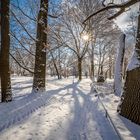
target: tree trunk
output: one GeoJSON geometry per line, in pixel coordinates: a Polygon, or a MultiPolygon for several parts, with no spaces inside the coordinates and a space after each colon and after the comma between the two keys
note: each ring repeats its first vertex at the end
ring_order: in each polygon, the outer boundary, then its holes
{"type": "Polygon", "coordinates": [[[101,76],[100,75],[100,63],[98,67],[97,77],[101,76]]]}
{"type": "Polygon", "coordinates": [[[104,73],[103,70],[103,64],[101,64],[100,69],[100,75],[104,76],[103,75],[104,73]]]}
{"type": "Polygon", "coordinates": [[[10,41],[9,30],[9,0],[2,0],[1,3],[1,53],[0,58],[1,56],[0,61],[0,67],[1,73],[0,71],[1,77],[1,90],[2,98],[2,102],[7,102],[12,100],[11,82],[10,77],[9,60],[10,41]]]}
{"type": "Polygon", "coordinates": [[[122,74],[123,62],[125,47],[125,34],[122,34],[120,37],[120,42],[119,47],[117,53],[116,61],[115,65],[115,69],[114,84],[114,89],[115,95],[120,96],[121,96],[122,90],[122,74]]]}
{"type": "Polygon", "coordinates": [[[45,91],[45,85],[46,69],[46,51],[44,51],[44,49],[47,45],[47,34],[44,32],[47,28],[47,23],[48,7],[48,0],[41,0],[40,5],[40,10],[38,16],[37,33],[36,49],[35,62],[34,74],[33,85],[33,91],[36,92],[41,91],[41,92],[45,91]]]}
{"type": "Polygon", "coordinates": [[[140,73],[140,68],[136,68],[138,69],[135,69],[131,71],[127,71],[126,81],[125,83],[123,96],[122,96],[124,99],[121,106],[121,115],[131,120],[136,123],[140,124],[140,77],[139,79],[140,73]]]}
{"type": "Polygon", "coordinates": [[[50,50],[51,57],[52,55],[52,59],[54,66],[54,67],[56,71],[58,79],[60,79],[60,77],[58,69],[56,64],[55,59],[52,52],[50,50]]]}
{"type": "Polygon", "coordinates": [[[109,55],[109,79],[113,78],[112,77],[112,59],[110,53],[109,55]]]}
{"type": "Polygon", "coordinates": [[[92,42],[92,46],[91,59],[91,78],[94,82],[94,46],[92,42]]]}
{"type": "Polygon", "coordinates": [[[62,79],[62,73],[61,64],[60,60],[61,58],[60,54],[61,56],[60,49],[59,47],[58,50],[59,62],[58,60],[59,64],[59,79],[62,79]]]}
{"type": "Polygon", "coordinates": [[[140,125],[140,14],[139,12],[138,22],[138,26],[136,42],[134,53],[127,68],[127,70],[125,82],[124,90],[121,100],[122,98],[122,103],[120,105],[120,110],[119,110],[121,115],[140,125]]]}
{"type": "Polygon", "coordinates": [[[126,62],[128,62],[126,57],[125,59],[124,57],[124,59],[123,72],[123,79],[125,79],[126,75],[126,71],[127,65],[128,63],[126,62]]]}
{"type": "Polygon", "coordinates": [[[82,59],[80,58],[78,58],[78,73],[79,81],[83,80],[82,79],[82,59]]]}
{"type": "Polygon", "coordinates": [[[104,72],[105,74],[104,73],[104,78],[107,79],[108,77],[108,71],[111,69],[109,69],[104,72]]]}
{"type": "Polygon", "coordinates": [[[95,61],[91,60],[91,68],[90,73],[90,77],[93,81],[94,75],[94,62],[95,61]]]}

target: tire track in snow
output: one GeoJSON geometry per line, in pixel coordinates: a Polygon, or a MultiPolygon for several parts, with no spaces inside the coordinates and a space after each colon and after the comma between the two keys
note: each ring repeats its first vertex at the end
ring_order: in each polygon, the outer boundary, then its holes
{"type": "Polygon", "coordinates": [[[55,97],[51,96],[51,94],[33,94],[33,93],[28,96],[22,99],[22,101],[19,101],[21,100],[11,102],[7,105],[9,105],[9,108],[4,111],[3,110],[0,114],[1,118],[0,116],[0,131],[1,131],[22,120],[27,117],[32,113],[34,112],[41,107],[46,105],[51,104],[51,102],[55,100],[55,97]],[[15,106],[15,109],[13,109],[13,106],[15,106]],[[2,114],[3,113],[5,114],[2,114]]]}

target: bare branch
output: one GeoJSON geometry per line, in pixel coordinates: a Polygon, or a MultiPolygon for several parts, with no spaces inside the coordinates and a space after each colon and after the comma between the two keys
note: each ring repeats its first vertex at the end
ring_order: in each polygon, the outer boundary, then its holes
{"type": "Polygon", "coordinates": [[[28,35],[32,40],[36,41],[36,40],[27,30],[24,26],[16,16],[14,12],[11,10],[12,15],[13,15],[16,20],[21,26],[28,35]]]}
{"type": "Polygon", "coordinates": [[[34,72],[25,67],[20,64],[14,56],[10,53],[10,55],[15,61],[18,65],[27,71],[33,74],[34,72]]]}
{"type": "Polygon", "coordinates": [[[26,48],[16,36],[14,33],[10,32],[10,36],[11,34],[18,42],[27,52],[34,56],[36,55],[34,54],[26,48]]]}
{"type": "Polygon", "coordinates": [[[115,4],[109,5],[97,11],[89,16],[84,20],[83,24],[91,18],[96,15],[107,10],[119,8],[120,9],[117,13],[112,16],[108,18],[110,20],[117,17],[122,14],[125,10],[127,8],[133,5],[138,2],[140,1],[138,0],[130,0],[121,4],[115,4]]]}
{"type": "Polygon", "coordinates": [[[57,18],[61,16],[63,14],[56,15],[48,14],[49,17],[53,18],[57,18]]]}
{"type": "Polygon", "coordinates": [[[17,7],[15,4],[11,3],[12,6],[16,8],[25,16],[31,20],[35,22],[36,22],[38,21],[27,14],[20,8],[19,3],[17,7]]]}

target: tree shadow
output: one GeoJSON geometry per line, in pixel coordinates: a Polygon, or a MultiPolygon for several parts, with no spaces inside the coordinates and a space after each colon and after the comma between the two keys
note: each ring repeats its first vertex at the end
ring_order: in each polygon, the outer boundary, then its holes
{"type": "MultiPolygon", "coordinates": [[[[20,100],[14,101],[10,103],[1,105],[0,108],[1,111],[0,114],[2,118],[0,120],[0,131],[5,130],[3,129],[7,128],[12,125],[16,125],[18,121],[20,121],[28,117],[31,113],[35,111],[39,108],[44,106],[46,107],[51,104],[54,100],[55,102],[55,96],[61,98],[63,102],[67,96],[71,95],[71,99],[73,99],[73,106],[70,107],[71,111],[72,118],[67,125],[68,125],[68,127],[66,131],[66,135],[65,140],[92,140],[96,139],[101,140],[99,139],[109,140],[113,138],[113,140],[118,140],[118,138],[113,129],[107,120],[105,116],[103,111],[98,103],[98,101],[94,96],[91,91],[88,93],[83,92],[78,86],[79,86],[79,82],[75,82],[77,83],[67,85],[67,86],[54,90],[50,90],[43,94],[33,94],[33,93],[24,98],[20,100]],[[61,91],[66,90],[69,91],[66,93],[61,91]],[[71,89],[71,93],[69,93],[70,88],[71,89]]],[[[46,136],[46,140],[50,139],[53,133],[58,128],[54,128],[57,126],[54,126],[47,137],[46,136]]],[[[32,132],[35,138],[35,134],[39,132],[39,125],[35,127],[34,127],[32,132]]],[[[41,124],[42,120],[43,119],[39,119],[37,124],[41,124]]],[[[62,119],[61,117],[59,121],[63,121],[63,117],[62,119]]],[[[62,138],[58,136],[56,136],[60,139],[62,138]]]]}
{"type": "MultiPolygon", "coordinates": [[[[121,123],[123,123],[125,127],[126,128],[130,131],[128,133],[128,131],[124,134],[127,135],[128,137],[131,136],[133,137],[136,138],[136,140],[140,139],[140,132],[139,134],[140,130],[140,126],[123,117],[123,116],[118,115],[118,116],[121,121],[121,123]]],[[[120,127],[119,129],[121,130],[121,128],[125,133],[125,130],[123,130],[124,129],[120,127]]]]}
{"type": "Polygon", "coordinates": [[[117,109],[116,105],[112,107],[110,104],[111,103],[112,105],[112,101],[115,103],[113,104],[118,104],[119,102],[119,97],[116,99],[115,97],[114,102],[112,97],[111,99],[110,96],[106,96],[107,95],[111,94],[112,92],[113,94],[115,93],[110,91],[113,89],[113,85],[111,81],[108,85],[108,83],[104,83],[103,86],[104,87],[100,86],[97,85],[97,89],[98,87],[101,94],[102,93],[105,97],[106,95],[105,100],[102,101],[105,103],[109,103],[109,105],[107,104],[107,109],[110,114],[113,121],[120,134],[127,139],[132,139],[130,138],[135,139],[133,138],[139,139],[140,137],[140,126],[135,124],[136,123],[133,123],[129,120],[121,116],[117,113],[117,109]],[[116,108],[113,108],[114,107],[116,108]]]}
{"type": "Polygon", "coordinates": [[[72,84],[69,85],[64,87],[65,88],[61,88],[54,90],[49,90],[45,93],[32,93],[25,96],[25,97],[18,100],[13,100],[12,102],[6,103],[1,103],[0,108],[1,112],[0,113],[1,118],[0,119],[0,131],[1,131],[16,123],[18,121],[22,120],[26,117],[30,115],[31,113],[35,111],[39,108],[45,105],[49,104],[50,101],[53,100],[54,96],[57,95],[61,96],[61,93],[59,93],[60,91],[65,90],[71,88],[72,84]]]}
{"type": "Polygon", "coordinates": [[[93,100],[94,96],[91,91],[87,94],[86,94],[77,87],[77,85],[76,84],[73,88],[73,92],[72,92],[74,100],[74,116],[72,121],[71,122],[68,132],[68,140],[79,140],[98,139],[102,139],[107,140],[111,139],[112,136],[114,140],[118,140],[118,137],[113,129],[106,118],[104,114],[105,114],[103,110],[100,107],[98,103],[98,100],[93,100]],[[96,127],[92,129],[92,132],[88,133],[90,130],[89,126],[88,126],[92,120],[93,124],[92,127],[96,127]],[[81,105],[79,98],[82,98],[83,102],[81,105]],[[92,136],[89,135],[91,135],[90,133],[92,133],[92,136]],[[99,134],[96,133],[100,132],[99,133],[99,134]],[[70,131],[70,135],[69,133],[70,131]]]}
{"type": "MultiPolygon", "coordinates": [[[[65,100],[65,97],[71,95],[73,95],[71,97],[73,100],[73,106],[71,106],[71,112],[72,118],[66,125],[68,125],[68,129],[66,130],[67,134],[66,133],[65,140],[96,140],[94,139],[101,140],[99,139],[110,140],[117,140],[119,139],[112,127],[108,121],[104,114],[105,114],[103,110],[99,105],[97,99],[95,99],[94,94],[91,93],[91,91],[88,93],[87,94],[82,91],[78,86],[79,86],[79,83],[78,82],[74,84],[66,87],[65,89],[70,88],[72,89],[71,93],[67,93],[62,96],[63,100],[65,100]]],[[[56,128],[52,128],[52,129],[50,132],[49,136],[46,137],[46,140],[50,140],[56,128]]],[[[61,140],[61,137],[60,136],[56,136],[59,137],[57,138],[61,140]]],[[[64,138],[62,139],[63,140],[64,140],[64,138]]]]}

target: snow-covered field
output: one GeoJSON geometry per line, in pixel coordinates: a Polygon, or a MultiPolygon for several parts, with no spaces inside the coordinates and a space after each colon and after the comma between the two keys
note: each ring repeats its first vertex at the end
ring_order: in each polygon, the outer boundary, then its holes
{"type": "MultiPolygon", "coordinates": [[[[40,93],[36,94],[31,92],[32,84],[32,77],[12,77],[12,83],[14,98],[12,102],[8,103],[1,103],[0,106],[0,140],[103,140],[119,140],[120,138],[117,134],[112,125],[108,120],[108,118],[106,118],[105,111],[96,94],[91,86],[91,81],[88,79],[83,79],[80,83],[75,79],[73,84],[73,78],[58,80],[54,78],[48,78],[46,88],[47,89],[45,93],[40,93]]],[[[112,94],[111,86],[108,84],[103,85],[95,85],[99,90],[101,98],[111,117],[120,134],[123,139],[140,139],[140,127],[121,117],[116,113],[116,108],[119,99],[112,94]]]]}

